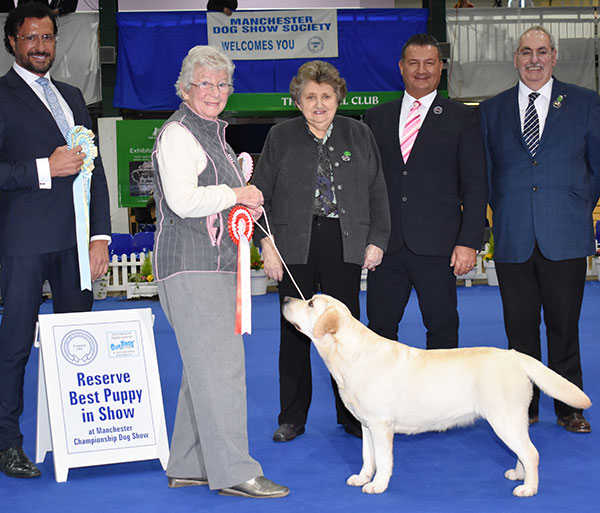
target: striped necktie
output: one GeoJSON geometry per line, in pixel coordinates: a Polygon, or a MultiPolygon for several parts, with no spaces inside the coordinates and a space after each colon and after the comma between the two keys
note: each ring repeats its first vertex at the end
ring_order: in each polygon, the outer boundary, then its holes
{"type": "Polygon", "coordinates": [[[539,118],[534,103],[536,99],[541,93],[536,92],[529,93],[529,102],[525,114],[523,129],[523,136],[532,157],[535,157],[539,144],[539,118]]]}
{"type": "Polygon", "coordinates": [[[418,100],[415,100],[412,105],[403,131],[400,146],[401,144],[401,152],[405,163],[406,163],[413,147],[421,124],[421,117],[419,111],[421,104],[418,100]]]}

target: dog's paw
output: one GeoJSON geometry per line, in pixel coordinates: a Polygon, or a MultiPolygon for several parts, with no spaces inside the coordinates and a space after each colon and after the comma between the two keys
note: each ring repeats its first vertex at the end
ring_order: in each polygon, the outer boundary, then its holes
{"type": "Polygon", "coordinates": [[[516,487],[513,491],[513,495],[515,496],[522,497],[530,497],[536,494],[537,492],[537,488],[535,489],[529,486],[525,485],[521,485],[516,487]]]}
{"type": "Polygon", "coordinates": [[[509,480],[515,481],[519,480],[523,480],[525,476],[523,472],[520,472],[516,469],[509,469],[504,473],[504,477],[509,480]]]}
{"type": "Polygon", "coordinates": [[[376,494],[384,492],[387,488],[387,485],[377,484],[379,483],[372,482],[368,483],[363,486],[362,491],[364,493],[372,494],[376,494]]]}
{"type": "Polygon", "coordinates": [[[352,486],[359,487],[357,486],[362,486],[369,482],[371,478],[372,477],[364,475],[358,474],[354,474],[347,479],[346,484],[352,486]]]}

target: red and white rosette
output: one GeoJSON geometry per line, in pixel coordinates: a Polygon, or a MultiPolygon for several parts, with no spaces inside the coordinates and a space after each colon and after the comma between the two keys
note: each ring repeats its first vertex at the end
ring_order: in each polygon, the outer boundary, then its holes
{"type": "Polygon", "coordinates": [[[238,155],[238,162],[243,172],[246,183],[248,183],[252,177],[254,165],[251,155],[246,152],[243,152],[238,155]]]}
{"type": "Polygon", "coordinates": [[[236,206],[230,212],[228,219],[228,231],[231,238],[238,246],[237,285],[236,308],[236,317],[235,334],[251,333],[251,312],[250,257],[250,247],[249,242],[252,236],[254,227],[254,221],[248,209],[242,206],[236,206]]]}

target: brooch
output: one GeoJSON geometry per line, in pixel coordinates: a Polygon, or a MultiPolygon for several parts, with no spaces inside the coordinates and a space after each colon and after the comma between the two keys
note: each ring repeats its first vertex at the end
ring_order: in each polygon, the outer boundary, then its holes
{"type": "Polygon", "coordinates": [[[349,162],[351,159],[351,153],[350,151],[346,151],[342,154],[341,159],[341,160],[345,162],[349,162]]]}
{"type": "Polygon", "coordinates": [[[559,109],[562,105],[563,100],[566,98],[566,94],[564,95],[560,94],[554,101],[553,104],[552,104],[554,108],[559,109]]]}

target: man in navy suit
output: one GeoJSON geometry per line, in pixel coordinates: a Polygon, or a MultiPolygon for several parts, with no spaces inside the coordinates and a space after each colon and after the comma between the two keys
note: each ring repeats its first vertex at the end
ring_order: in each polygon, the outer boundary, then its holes
{"type": "Polygon", "coordinates": [[[405,86],[405,95],[400,99],[369,109],[363,118],[374,133],[381,154],[391,213],[391,233],[387,251],[380,266],[368,274],[367,293],[367,312],[370,328],[382,336],[396,340],[401,320],[413,286],[416,290],[424,324],[427,330],[427,349],[457,348],[459,319],[457,310],[456,277],[473,269],[482,242],[487,199],[484,150],[476,110],[443,98],[437,92],[443,66],[439,44],[432,35],[418,34],[409,39],[403,47],[399,66],[405,86]]]}
{"type": "MultiPolygon", "coordinates": [[[[10,12],[5,23],[5,47],[15,58],[14,66],[0,80],[0,286],[4,309],[0,326],[0,470],[10,477],[36,477],[41,473],[23,452],[19,418],[23,410],[23,387],[25,367],[31,350],[44,280],[48,280],[52,289],[54,312],[90,311],[93,297],[90,290],[81,291],[73,203],[73,181],[83,165],[82,146],[69,149],[51,111],[42,86],[35,81],[41,77],[47,77],[55,57],[56,21],[48,7],[37,3],[27,3],[10,12]]],[[[92,281],[107,271],[110,224],[107,187],[101,160],[97,157],[91,183],[89,257],[92,281]]],[[[70,126],[79,125],[92,126],[83,97],[78,89],[63,83],[50,81],[63,114],[62,120],[70,126]]]]}
{"type": "MultiPolygon", "coordinates": [[[[493,211],[494,255],[503,305],[505,327],[510,347],[541,360],[540,325],[542,307],[547,336],[549,367],[582,388],[578,327],[586,274],[586,256],[595,252],[591,215],[600,195],[600,97],[593,91],[558,81],[551,76],[557,57],[557,51],[551,34],[540,25],[523,32],[513,61],[519,73],[519,84],[480,105],[481,125],[487,152],[490,205],[493,211]]],[[[590,425],[580,411],[555,400],[557,422],[570,432],[590,433],[590,425]]],[[[529,412],[530,423],[537,422],[539,393],[536,388],[529,412]]]]}

